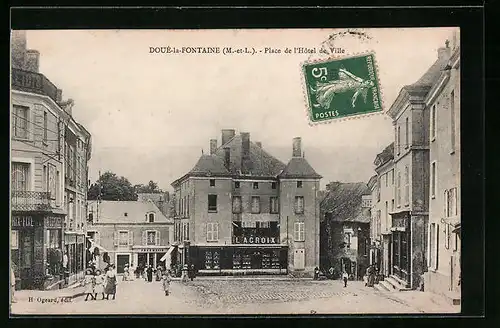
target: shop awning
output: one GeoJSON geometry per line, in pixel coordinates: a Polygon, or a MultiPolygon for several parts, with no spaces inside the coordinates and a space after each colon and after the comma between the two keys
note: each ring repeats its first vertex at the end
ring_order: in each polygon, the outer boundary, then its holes
{"type": "Polygon", "coordinates": [[[459,233],[461,230],[461,223],[457,223],[459,224],[454,225],[452,231],[452,233],[459,233]]]}
{"type": "Polygon", "coordinates": [[[88,240],[91,242],[91,247],[89,249],[90,252],[93,253],[95,248],[98,248],[100,252],[109,252],[109,251],[105,249],[105,248],[100,245],[96,243],[91,239],[88,240]]]}
{"type": "Polygon", "coordinates": [[[170,255],[175,247],[174,246],[170,246],[170,247],[163,257],[159,260],[162,261],[166,261],[167,259],[170,255]]]}

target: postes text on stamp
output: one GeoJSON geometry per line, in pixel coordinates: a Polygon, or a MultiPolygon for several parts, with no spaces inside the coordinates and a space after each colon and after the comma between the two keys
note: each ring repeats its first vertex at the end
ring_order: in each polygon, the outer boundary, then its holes
{"type": "Polygon", "coordinates": [[[305,63],[302,68],[305,83],[308,111],[311,122],[316,123],[333,119],[382,111],[382,103],[377,69],[373,52],[368,54],[339,58],[333,58],[325,61],[305,63]]]}

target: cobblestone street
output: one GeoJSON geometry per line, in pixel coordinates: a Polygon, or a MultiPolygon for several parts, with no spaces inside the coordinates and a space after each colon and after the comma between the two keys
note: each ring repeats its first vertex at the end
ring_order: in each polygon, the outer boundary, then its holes
{"type": "MultiPolygon", "coordinates": [[[[200,279],[184,284],[178,281],[172,282],[170,296],[164,296],[160,283],[156,282],[148,283],[142,280],[130,282],[119,282],[116,300],[100,300],[101,296],[95,301],[84,301],[84,297],[78,297],[69,302],[43,303],[39,293],[31,303],[26,298],[13,304],[12,310],[13,314],[310,314],[383,313],[418,313],[423,311],[397,299],[364,286],[362,282],[351,282],[345,289],[340,281],[281,280],[269,279],[200,279]]],[[[46,299],[51,298],[48,291],[46,299]]]]}

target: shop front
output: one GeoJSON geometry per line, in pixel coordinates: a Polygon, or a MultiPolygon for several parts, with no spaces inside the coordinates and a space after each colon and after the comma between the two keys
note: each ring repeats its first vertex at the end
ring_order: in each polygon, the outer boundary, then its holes
{"type": "Polygon", "coordinates": [[[64,220],[62,216],[37,214],[23,215],[12,215],[11,234],[11,257],[16,278],[16,289],[44,289],[49,286],[52,282],[59,280],[60,268],[62,260],[62,232],[64,220]]]}
{"type": "MultiPolygon", "coordinates": [[[[132,248],[133,252],[130,254],[117,254],[116,262],[117,264],[117,270],[120,266],[120,263],[124,264],[127,263],[134,265],[134,266],[143,267],[151,265],[154,269],[160,266],[165,267],[165,260],[162,259],[169,249],[169,246],[133,246],[132,248]],[[122,255],[120,258],[117,256],[122,255]]],[[[120,273],[120,271],[117,272],[120,273]]]]}
{"type": "Polygon", "coordinates": [[[410,286],[411,275],[410,264],[410,245],[411,240],[410,229],[410,217],[409,212],[404,212],[400,213],[396,213],[392,214],[391,241],[392,259],[391,274],[395,276],[405,283],[410,286]]]}

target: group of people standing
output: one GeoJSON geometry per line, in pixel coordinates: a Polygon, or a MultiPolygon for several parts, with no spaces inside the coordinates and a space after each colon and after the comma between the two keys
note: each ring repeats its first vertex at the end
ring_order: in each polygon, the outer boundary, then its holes
{"type": "Polygon", "coordinates": [[[94,272],[91,268],[87,268],[85,276],[81,283],[81,285],[85,287],[85,292],[86,296],[85,301],[88,301],[89,296],[91,300],[97,300],[98,294],[102,294],[102,300],[106,299],[109,300],[109,296],[112,295],[112,299],[114,300],[116,296],[117,276],[114,264],[110,264],[102,273],[100,269],[96,269],[94,272]]]}

